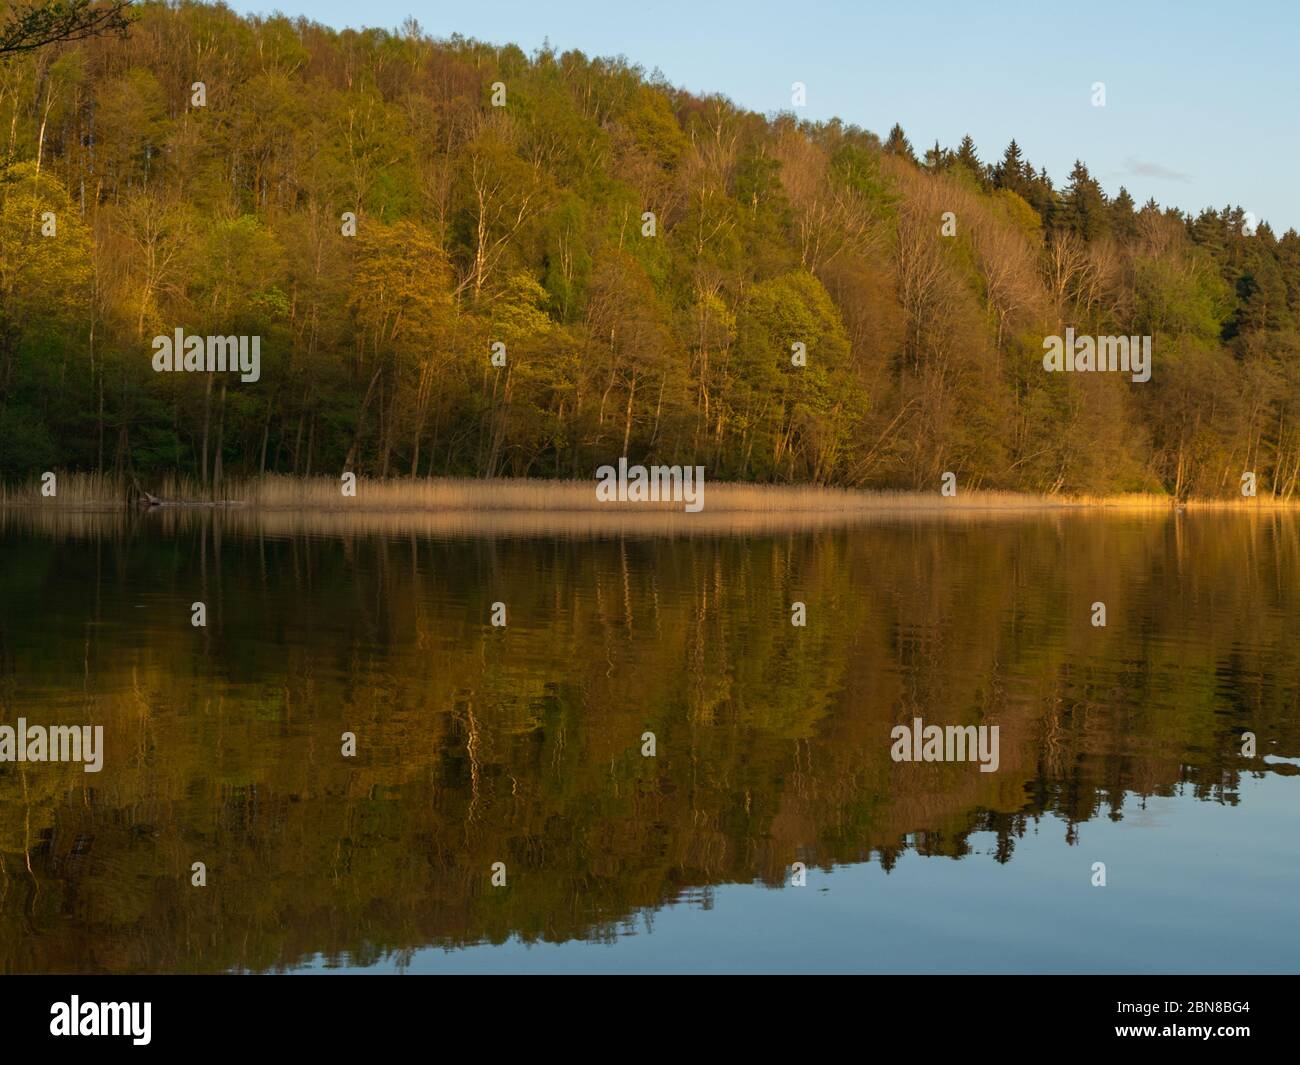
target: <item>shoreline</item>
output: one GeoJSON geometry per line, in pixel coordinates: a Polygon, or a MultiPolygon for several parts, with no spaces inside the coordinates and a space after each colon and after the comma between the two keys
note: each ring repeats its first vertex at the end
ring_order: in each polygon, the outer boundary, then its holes
{"type": "Polygon", "coordinates": [[[0,510],[36,510],[65,513],[181,513],[346,515],[350,514],[440,515],[467,514],[589,516],[701,519],[705,513],[755,518],[804,515],[843,519],[869,515],[962,513],[970,514],[1089,511],[1147,512],[1220,511],[1243,513],[1300,509],[1300,500],[1273,497],[1188,499],[1182,502],[1158,493],[1131,493],[1100,496],[1057,496],[975,488],[945,497],[937,490],[851,489],[811,485],[768,485],[739,482],[709,482],[704,488],[702,513],[686,513],[681,501],[602,501],[596,497],[597,480],[430,478],[355,481],[355,495],[343,495],[342,481],[328,476],[304,478],[280,475],[224,482],[217,499],[205,498],[207,491],[189,479],[165,478],[146,491],[124,478],[72,473],[56,475],[52,495],[44,494],[40,480],[16,486],[0,486],[0,510]]]}

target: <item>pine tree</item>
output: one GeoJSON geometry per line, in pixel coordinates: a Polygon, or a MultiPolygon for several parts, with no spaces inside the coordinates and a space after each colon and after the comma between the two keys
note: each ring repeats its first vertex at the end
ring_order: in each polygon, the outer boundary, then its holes
{"type": "Polygon", "coordinates": [[[917,161],[913,149],[900,124],[895,123],[890,132],[884,146],[884,152],[904,158],[915,164],[917,161]]]}
{"type": "Polygon", "coordinates": [[[1111,230],[1118,236],[1125,239],[1135,236],[1137,232],[1137,225],[1135,209],[1135,202],[1125,187],[1121,186],[1109,209],[1111,230]]]}
{"type": "Polygon", "coordinates": [[[985,168],[979,159],[974,142],[970,135],[966,133],[963,137],[955,154],[955,161],[966,167],[975,175],[982,176],[985,168]]]}
{"type": "Polygon", "coordinates": [[[1106,198],[1099,184],[1091,176],[1085,164],[1077,159],[1062,199],[1062,209],[1057,225],[1074,233],[1088,242],[1107,232],[1108,226],[1106,198]]]}
{"type": "Polygon", "coordinates": [[[1027,173],[1021,151],[1016,141],[1012,139],[1004,153],[1002,160],[994,169],[994,182],[996,187],[1024,195],[1029,178],[1032,174],[1032,169],[1027,173]]]}

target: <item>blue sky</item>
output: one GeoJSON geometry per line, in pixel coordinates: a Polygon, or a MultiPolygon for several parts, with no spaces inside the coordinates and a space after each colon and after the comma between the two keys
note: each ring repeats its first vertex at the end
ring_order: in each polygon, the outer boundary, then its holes
{"type": "Polygon", "coordinates": [[[239,12],[300,14],[329,25],[398,27],[409,14],[433,37],[454,33],[532,51],[548,39],[560,52],[574,47],[590,55],[623,55],[690,91],[723,93],[744,107],[763,112],[789,109],[791,82],[807,84],[807,103],[800,117],[840,117],[883,135],[898,120],[919,152],[936,141],[951,147],[969,131],[985,160],[998,155],[1014,135],[1029,160],[1063,185],[1075,158],[1082,158],[1111,194],[1123,183],[1140,203],[1149,198],[1186,209],[1239,204],[1280,231],[1300,225],[1295,193],[1300,186],[1300,4],[1296,0],[1083,2],[996,0],[990,3],[912,0],[823,2],[816,0],[643,0],[634,4],[619,0],[370,0],[365,5],[334,0],[232,0],[239,12]],[[1094,82],[1106,83],[1106,107],[1091,105],[1094,82]]]}

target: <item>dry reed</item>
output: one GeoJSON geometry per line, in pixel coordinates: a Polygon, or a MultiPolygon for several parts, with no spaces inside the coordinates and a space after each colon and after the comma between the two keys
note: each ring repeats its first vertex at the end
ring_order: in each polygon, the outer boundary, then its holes
{"type": "MultiPolygon", "coordinates": [[[[642,513],[682,512],[682,502],[600,502],[595,495],[595,482],[526,479],[422,479],[358,480],[356,497],[343,497],[339,480],[327,477],[297,478],[282,474],[244,480],[227,480],[219,493],[218,503],[261,511],[454,513],[459,512],[604,513],[627,511],[642,513]]],[[[1154,511],[1175,508],[1172,497],[1155,493],[1102,496],[1051,496],[1002,491],[967,490],[946,498],[937,491],[853,490],[822,486],[706,482],[704,489],[704,513],[763,515],[813,513],[843,517],[859,513],[897,511],[1009,511],[1095,508],[1154,511]]],[[[128,507],[126,482],[109,474],[59,473],[56,496],[44,497],[37,478],[16,486],[0,486],[0,508],[37,506],[74,510],[113,510],[128,507]]],[[[149,486],[157,497],[178,504],[211,506],[213,495],[188,478],[166,477],[149,486]]],[[[1252,499],[1206,499],[1177,504],[1188,509],[1289,509],[1300,505],[1300,501],[1263,496],[1252,499]]],[[[703,515],[683,515],[698,520],[703,515]]]]}

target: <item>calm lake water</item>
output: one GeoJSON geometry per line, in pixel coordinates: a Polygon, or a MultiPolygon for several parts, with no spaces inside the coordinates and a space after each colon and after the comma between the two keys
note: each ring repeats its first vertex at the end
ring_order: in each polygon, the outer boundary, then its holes
{"type": "Polygon", "coordinates": [[[104,765],[0,763],[0,972],[269,971],[1300,972],[1300,519],[1275,515],[1049,513],[884,519],[841,528],[736,530],[693,536],[690,523],[587,534],[466,517],[458,521],[235,515],[49,515],[0,510],[0,725],[103,725],[104,765]],[[999,726],[999,769],[985,774],[975,762],[894,762],[890,729],[919,717],[928,723],[999,726]],[[206,627],[191,625],[193,602],[206,604],[206,627]],[[193,862],[206,864],[206,887],[191,885],[193,862]],[[791,625],[793,603],[806,604],[807,626],[791,625]],[[807,886],[792,885],[793,863],[807,866],[807,886]],[[505,604],[506,626],[492,626],[493,603],[505,604]],[[342,754],[343,733],[356,735],[356,757],[342,754]],[[1092,625],[1095,602],[1106,604],[1106,627],[1092,625]],[[493,863],[504,863],[506,886],[492,886],[493,863]]]}

